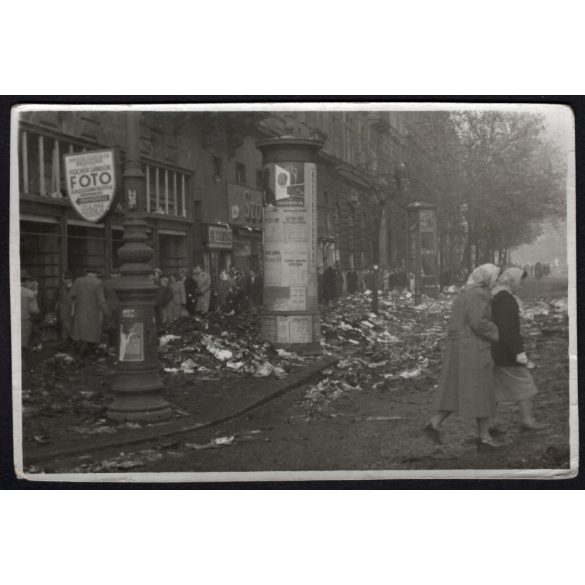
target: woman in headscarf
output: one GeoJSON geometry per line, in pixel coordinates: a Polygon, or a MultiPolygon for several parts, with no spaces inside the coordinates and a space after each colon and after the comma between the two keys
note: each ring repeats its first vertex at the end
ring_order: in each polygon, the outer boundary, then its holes
{"type": "Polygon", "coordinates": [[[438,390],[434,400],[435,413],[424,427],[424,432],[433,442],[441,443],[440,428],[445,419],[454,412],[465,418],[475,418],[477,422],[478,436],[477,442],[478,448],[497,448],[502,446],[491,438],[489,427],[489,422],[496,414],[496,403],[493,376],[493,363],[490,350],[492,342],[498,341],[498,328],[491,318],[490,291],[496,283],[500,269],[492,264],[484,264],[473,271],[467,282],[454,302],[448,327],[447,338],[438,390]]]}
{"type": "Polygon", "coordinates": [[[536,395],[537,390],[532,377],[527,368],[528,361],[520,331],[520,318],[521,300],[516,296],[527,273],[522,268],[512,267],[503,272],[492,291],[492,318],[499,330],[499,340],[492,344],[491,351],[495,366],[494,373],[496,395],[498,402],[517,402],[519,409],[522,429],[530,431],[543,429],[548,425],[537,423],[533,413],[532,398],[536,395]]]}

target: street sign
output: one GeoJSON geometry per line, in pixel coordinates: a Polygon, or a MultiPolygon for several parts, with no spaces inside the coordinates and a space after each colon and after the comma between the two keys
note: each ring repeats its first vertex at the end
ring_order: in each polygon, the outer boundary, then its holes
{"type": "Polygon", "coordinates": [[[114,150],[104,150],[64,155],[65,177],[67,192],[73,207],[78,214],[85,220],[97,223],[107,214],[113,203],[116,192],[115,167],[114,150]]]}

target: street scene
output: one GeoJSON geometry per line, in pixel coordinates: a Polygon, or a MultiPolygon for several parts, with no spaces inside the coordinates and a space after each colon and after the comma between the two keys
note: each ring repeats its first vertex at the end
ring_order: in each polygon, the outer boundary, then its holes
{"type": "Polygon", "coordinates": [[[240,111],[123,111],[26,108],[18,113],[18,189],[19,223],[15,247],[19,252],[20,283],[10,285],[20,304],[20,317],[13,315],[13,346],[21,338],[21,360],[13,360],[16,445],[25,477],[59,474],[223,473],[300,472],[341,471],[371,473],[390,471],[489,470],[572,470],[570,411],[576,408],[576,390],[570,395],[569,329],[575,327],[570,305],[567,209],[568,157],[573,139],[572,117],[563,108],[426,110],[414,108],[365,111],[354,108],[240,111]]]}

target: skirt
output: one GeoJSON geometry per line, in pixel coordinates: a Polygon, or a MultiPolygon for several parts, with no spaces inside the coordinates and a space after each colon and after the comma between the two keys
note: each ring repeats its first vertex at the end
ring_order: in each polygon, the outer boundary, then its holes
{"type": "Polygon", "coordinates": [[[538,392],[531,375],[526,367],[518,366],[511,366],[507,367],[501,366],[495,366],[494,373],[496,395],[498,402],[516,402],[534,397],[538,392]]]}

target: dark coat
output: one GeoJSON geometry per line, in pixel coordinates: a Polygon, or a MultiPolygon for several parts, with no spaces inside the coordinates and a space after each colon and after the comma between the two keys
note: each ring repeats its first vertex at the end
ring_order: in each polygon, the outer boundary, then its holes
{"type": "Polygon", "coordinates": [[[73,301],[71,295],[71,288],[68,288],[63,282],[58,290],[54,303],[54,309],[61,331],[61,336],[62,340],[66,340],[72,335],[73,323],[73,317],[72,313],[73,309],[73,301]]]}
{"type": "Polygon", "coordinates": [[[498,340],[498,329],[491,319],[490,294],[487,287],[477,284],[465,286],[454,302],[448,328],[439,386],[434,402],[435,409],[453,412],[458,412],[460,416],[469,418],[492,417],[496,415],[496,404],[493,375],[493,361],[491,355],[491,343],[498,340]]]}
{"type": "Polygon", "coordinates": [[[246,282],[246,291],[249,301],[255,305],[262,305],[263,288],[262,275],[256,274],[253,282],[250,276],[247,277],[246,282]]]}
{"type": "Polygon", "coordinates": [[[197,310],[197,300],[199,296],[199,288],[196,281],[191,277],[187,277],[184,282],[186,299],[186,308],[190,315],[194,315],[197,310]]]}
{"type": "Polygon", "coordinates": [[[323,277],[323,295],[325,302],[335,299],[338,295],[337,294],[337,274],[335,269],[330,265],[325,271],[323,277]]]}
{"type": "Polygon", "coordinates": [[[358,289],[358,276],[355,270],[347,272],[347,289],[349,294],[354,294],[358,289]]]}
{"type": "Polygon", "coordinates": [[[516,362],[516,356],[524,351],[524,344],[520,332],[520,317],[518,304],[513,295],[506,291],[500,291],[494,297],[492,303],[492,318],[499,330],[499,340],[491,346],[492,357],[496,366],[513,366],[524,367],[516,362]]]}
{"type": "Polygon", "coordinates": [[[109,310],[109,314],[107,318],[104,318],[103,327],[104,330],[115,329],[119,328],[120,306],[117,294],[115,289],[116,279],[112,278],[104,281],[104,296],[109,310]]]}

